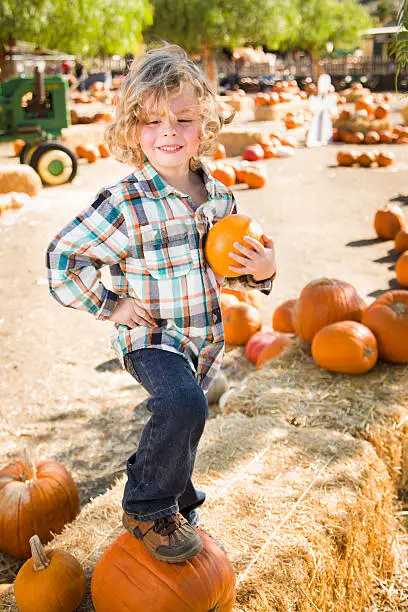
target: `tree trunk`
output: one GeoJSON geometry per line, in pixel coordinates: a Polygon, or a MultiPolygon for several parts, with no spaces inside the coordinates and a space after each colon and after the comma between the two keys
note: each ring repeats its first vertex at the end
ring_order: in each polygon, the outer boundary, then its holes
{"type": "Polygon", "coordinates": [[[212,49],[205,48],[202,55],[203,61],[203,66],[204,72],[208,80],[213,87],[216,92],[218,91],[218,72],[214,54],[212,49]]]}
{"type": "Polygon", "coordinates": [[[311,60],[312,66],[312,78],[313,82],[317,84],[317,81],[320,74],[320,67],[317,54],[314,50],[310,50],[309,52],[311,60]]]}

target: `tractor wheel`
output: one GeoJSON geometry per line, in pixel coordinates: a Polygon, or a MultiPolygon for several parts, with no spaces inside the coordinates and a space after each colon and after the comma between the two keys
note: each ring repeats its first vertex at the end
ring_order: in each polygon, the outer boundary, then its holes
{"type": "Polygon", "coordinates": [[[31,158],[38,145],[38,143],[26,143],[23,147],[20,152],[19,159],[20,163],[23,164],[30,164],[31,158]]]}
{"type": "Polygon", "coordinates": [[[47,142],[39,145],[31,156],[30,165],[36,170],[44,184],[53,186],[63,184],[67,182],[71,182],[75,177],[77,173],[77,160],[75,155],[69,148],[62,144],[58,143],[47,142]]]}

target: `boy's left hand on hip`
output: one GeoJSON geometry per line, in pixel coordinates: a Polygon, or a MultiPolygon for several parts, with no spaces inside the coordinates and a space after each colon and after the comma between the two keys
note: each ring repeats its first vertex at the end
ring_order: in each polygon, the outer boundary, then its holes
{"type": "Polygon", "coordinates": [[[264,244],[249,236],[245,236],[244,240],[247,246],[237,242],[232,245],[237,252],[230,252],[229,256],[242,265],[238,267],[232,266],[228,267],[232,271],[252,275],[255,281],[260,281],[268,279],[276,272],[275,253],[273,240],[271,236],[263,233],[262,237],[264,244]]]}

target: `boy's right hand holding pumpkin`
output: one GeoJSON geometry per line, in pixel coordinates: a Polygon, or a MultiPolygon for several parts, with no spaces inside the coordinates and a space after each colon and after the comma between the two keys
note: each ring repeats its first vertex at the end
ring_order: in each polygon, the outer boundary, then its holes
{"type": "Polygon", "coordinates": [[[155,325],[154,319],[137,298],[119,298],[109,320],[125,325],[131,329],[132,329],[138,326],[146,326],[155,325]]]}

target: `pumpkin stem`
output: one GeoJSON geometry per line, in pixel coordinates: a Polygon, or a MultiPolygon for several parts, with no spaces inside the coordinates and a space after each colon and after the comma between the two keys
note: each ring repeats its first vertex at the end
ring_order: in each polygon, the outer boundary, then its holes
{"type": "Polygon", "coordinates": [[[34,534],[29,540],[33,561],[35,571],[41,571],[47,568],[50,563],[50,561],[46,554],[44,549],[38,536],[34,534]]]}
{"type": "Polygon", "coordinates": [[[394,311],[397,315],[405,315],[408,309],[406,304],[405,303],[401,301],[402,302],[395,302],[392,307],[394,311]]]}
{"type": "Polygon", "coordinates": [[[25,468],[22,477],[22,481],[31,480],[35,480],[36,478],[36,467],[35,463],[32,459],[29,450],[25,447],[24,452],[25,468]]]}

